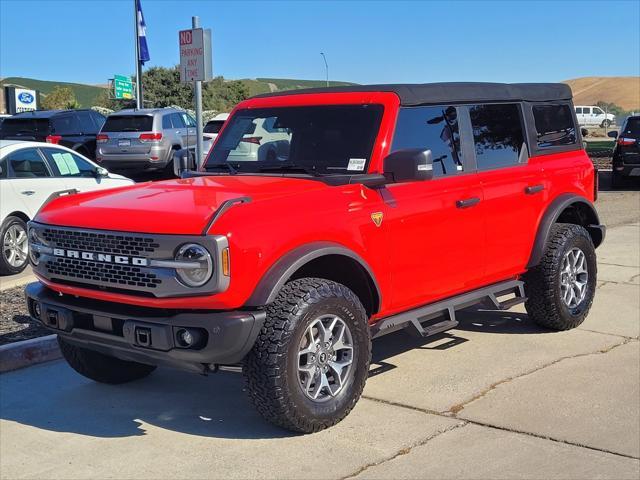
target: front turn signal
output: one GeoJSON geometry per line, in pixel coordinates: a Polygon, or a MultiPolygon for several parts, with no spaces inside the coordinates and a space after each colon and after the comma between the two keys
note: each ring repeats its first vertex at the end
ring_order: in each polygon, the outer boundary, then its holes
{"type": "Polygon", "coordinates": [[[222,272],[224,276],[230,276],[230,261],[229,248],[227,247],[222,250],[222,256],[221,254],[222,264],[222,272]]]}

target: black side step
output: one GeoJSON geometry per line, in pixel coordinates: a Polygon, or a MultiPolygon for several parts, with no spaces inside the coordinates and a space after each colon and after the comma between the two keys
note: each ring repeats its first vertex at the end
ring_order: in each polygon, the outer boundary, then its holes
{"type": "Polygon", "coordinates": [[[513,280],[495,284],[470,292],[382,319],[371,327],[372,339],[400,329],[413,327],[414,331],[420,336],[425,337],[437,334],[453,328],[458,325],[455,314],[456,311],[488,300],[496,309],[505,310],[526,301],[523,282],[518,280],[513,280]],[[500,296],[513,295],[515,297],[500,301],[500,296]]]}

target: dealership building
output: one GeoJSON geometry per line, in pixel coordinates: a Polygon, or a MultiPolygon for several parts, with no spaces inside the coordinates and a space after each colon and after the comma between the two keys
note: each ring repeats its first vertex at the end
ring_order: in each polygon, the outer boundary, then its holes
{"type": "Polygon", "coordinates": [[[24,88],[17,85],[3,85],[0,89],[0,113],[5,114],[13,114],[28,111],[37,110],[40,105],[40,94],[38,90],[24,88]]]}

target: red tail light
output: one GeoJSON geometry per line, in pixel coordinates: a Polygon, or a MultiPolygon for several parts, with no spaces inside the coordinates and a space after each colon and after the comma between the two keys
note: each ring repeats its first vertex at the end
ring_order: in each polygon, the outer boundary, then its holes
{"type": "Polygon", "coordinates": [[[142,142],[147,142],[158,141],[162,139],[163,134],[159,132],[156,132],[152,133],[144,133],[140,134],[139,139],[142,142]]]}
{"type": "Polygon", "coordinates": [[[625,137],[621,137],[617,139],[617,144],[622,146],[626,146],[633,145],[635,142],[636,144],[636,139],[632,138],[625,137]]]}
{"type": "Polygon", "coordinates": [[[109,139],[108,135],[104,134],[98,134],[96,137],[96,142],[99,143],[104,143],[108,141],[109,139]]]}
{"type": "Polygon", "coordinates": [[[46,138],[46,142],[49,143],[54,144],[58,144],[62,138],[62,136],[56,135],[48,135],[46,138]]]}
{"type": "Polygon", "coordinates": [[[261,142],[262,137],[246,137],[241,139],[242,142],[252,143],[253,144],[260,145],[260,140],[261,142]]]}

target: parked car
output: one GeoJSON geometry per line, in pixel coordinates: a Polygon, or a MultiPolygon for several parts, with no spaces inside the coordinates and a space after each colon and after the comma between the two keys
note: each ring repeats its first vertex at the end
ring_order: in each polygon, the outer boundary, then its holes
{"type": "Polygon", "coordinates": [[[640,116],[636,115],[627,117],[623,123],[620,132],[614,131],[608,133],[609,137],[616,139],[612,157],[612,186],[615,188],[620,188],[629,177],[640,177],[640,116]]]}
{"type": "Polygon", "coordinates": [[[220,113],[206,123],[203,129],[203,133],[211,137],[209,138],[215,139],[217,136],[220,130],[228,118],[230,113],[220,113]]]}
{"type": "Polygon", "coordinates": [[[591,105],[593,106],[576,106],[575,109],[579,126],[592,126],[609,127],[615,123],[615,116],[609,113],[605,113],[600,107],[591,105]]]}
{"type": "Polygon", "coordinates": [[[88,158],[95,158],[96,144],[96,136],[105,121],[105,117],[95,110],[48,110],[17,113],[6,119],[0,124],[0,139],[7,140],[15,140],[43,142],[65,146],[88,158]]]}
{"type": "Polygon", "coordinates": [[[115,171],[141,172],[159,170],[165,170],[172,171],[173,167],[172,161],[174,152],[180,149],[195,145],[196,141],[196,122],[187,112],[171,108],[161,108],[159,109],[137,109],[123,110],[109,115],[97,138],[98,147],[96,160],[102,165],[115,171]]]}
{"type": "Polygon", "coordinates": [[[405,327],[426,338],[457,326],[456,311],[482,301],[499,311],[524,302],[530,320],[548,329],[567,330],[582,324],[596,295],[596,249],[606,236],[593,204],[597,192],[593,164],[583,149],[568,86],[563,84],[442,84],[350,86],[266,94],[241,102],[232,113],[200,171],[185,172],[182,179],[142,184],[112,192],[73,195],[51,201],[29,225],[34,269],[41,281],[26,287],[30,316],[57,333],[63,357],[80,374],[103,383],[122,383],[146,377],[160,364],[205,374],[229,365],[242,365],[250,395],[258,411],[271,422],[294,431],[315,432],[340,422],[359,400],[369,372],[372,339],[405,327]],[[241,154],[249,136],[267,137],[266,131],[291,146],[277,158],[241,154]]]}
{"type": "Polygon", "coordinates": [[[131,180],[111,173],[74,151],[60,145],[48,145],[36,142],[14,141],[0,140],[0,238],[2,242],[2,251],[0,255],[0,275],[20,273],[28,263],[27,222],[34,217],[40,208],[55,195],[78,191],[90,191],[133,184],[131,180]]]}
{"type": "Polygon", "coordinates": [[[214,141],[217,137],[220,130],[229,116],[229,113],[220,113],[210,120],[204,125],[203,132],[204,141],[203,142],[203,161],[208,153],[214,141]]]}

